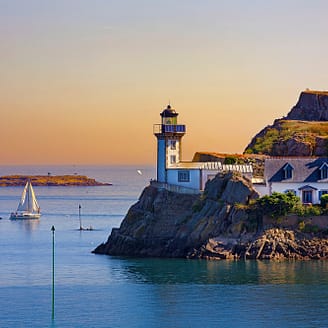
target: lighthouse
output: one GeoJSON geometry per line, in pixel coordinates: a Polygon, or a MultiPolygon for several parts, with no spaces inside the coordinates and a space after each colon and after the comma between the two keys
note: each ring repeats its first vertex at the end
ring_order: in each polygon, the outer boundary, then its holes
{"type": "Polygon", "coordinates": [[[177,121],[178,113],[169,105],[160,113],[161,119],[161,124],[154,124],[154,134],[157,139],[157,181],[165,183],[167,182],[167,169],[176,167],[181,160],[182,149],[181,144],[181,140],[184,135],[186,131],[185,125],[179,125],[177,121]]]}

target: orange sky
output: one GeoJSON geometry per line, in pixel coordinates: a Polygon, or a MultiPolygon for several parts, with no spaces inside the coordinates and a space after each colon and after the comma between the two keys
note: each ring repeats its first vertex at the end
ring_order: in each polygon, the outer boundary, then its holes
{"type": "Polygon", "coordinates": [[[161,122],[159,114],[169,101],[179,114],[179,123],[187,125],[187,133],[183,140],[183,159],[191,159],[195,151],[242,152],[254,134],[277,118],[285,115],[297,101],[300,92],[307,88],[322,90],[327,88],[327,68],[326,62],[328,47],[322,32],[327,30],[328,24],[325,15],[328,3],[314,0],[310,9],[307,1],[251,1],[200,1],[192,0],[149,1],[59,0],[54,2],[13,0],[0,2],[0,70],[1,164],[155,164],[156,140],[152,133],[153,124],[161,122]]]}

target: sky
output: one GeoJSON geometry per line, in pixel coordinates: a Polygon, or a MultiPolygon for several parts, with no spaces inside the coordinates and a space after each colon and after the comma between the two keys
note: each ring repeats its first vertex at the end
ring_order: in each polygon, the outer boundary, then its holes
{"type": "Polygon", "coordinates": [[[208,151],[230,153],[241,153],[256,133],[275,119],[284,116],[297,102],[300,92],[307,88],[315,90],[328,90],[327,0],[279,0],[269,1],[257,0],[119,0],[0,0],[0,165],[57,164],[156,164],[156,139],[153,134],[153,125],[160,122],[160,113],[169,103],[179,114],[179,124],[186,124],[187,132],[183,139],[183,160],[190,160],[196,151],[208,151]]]}

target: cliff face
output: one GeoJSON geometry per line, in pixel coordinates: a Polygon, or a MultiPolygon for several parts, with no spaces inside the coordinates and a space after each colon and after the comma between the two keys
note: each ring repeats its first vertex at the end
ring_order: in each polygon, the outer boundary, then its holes
{"type": "Polygon", "coordinates": [[[97,253],[115,255],[144,256],[183,257],[193,254],[193,250],[199,248],[212,237],[223,234],[235,239],[250,231],[254,232],[254,226],[248,222],[248,215],[244,210],[239,208],[236,204],[246,204],[251,199],[259,196],[252,187],[249,181],[236,174],[229,173],[227,174],[219,174],[213,181],[208,182],[203,196],[177,194],[149,186],[145,188],[138,202],[130,208],[119,229],[113,229],[106,243],[100,245],[93,251],[97,253]]]}
{"type": "Polygon", "coordinates": [[[290,111],[286,118],[289,120],[293,120],[316,121],[328,121],[328,92],[312,91],[306,91],[302,92],[296,105],[290,111]]]}
{"type": "Polygon", "coordinates": [[[266,127],[257,134],[246,148],[244,153],[251,154],[263,154],[273,156],[328,156],[328,92],[306,91],[301,93],[298,101],[285,118],[276,120],[272,125],[266,127]]]}

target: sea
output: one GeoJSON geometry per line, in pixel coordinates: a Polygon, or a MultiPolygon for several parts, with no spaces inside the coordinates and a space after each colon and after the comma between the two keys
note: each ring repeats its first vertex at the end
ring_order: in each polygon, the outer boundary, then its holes
{"type": "Polygon", "coordinates": [[[101,243],[106,241],[113,227],[119,227],[130,206],[136,202],[143,189],[155,175],[155,168],[150,166],[73,166],[0,166],[0,175],[15,174],[83,174],[102,182],[111,182],[112,186],[82,187],[33,187],[43,214],[40,220],[11,221],[8,215],[17,208],[23,187],[0,187],[0,281],[0,327],[163,327],[167,328],[184,327],[328,327],[328,261],[285,262],[253,261],[217,261],[174,259],[118,257],[92,254],[92,250],[101,243]],[[93,230],[79,231],[80,222],[86,229],[91,226],[93,230]],[[53,225],[56,231],[51,231],[53,225]]]}

